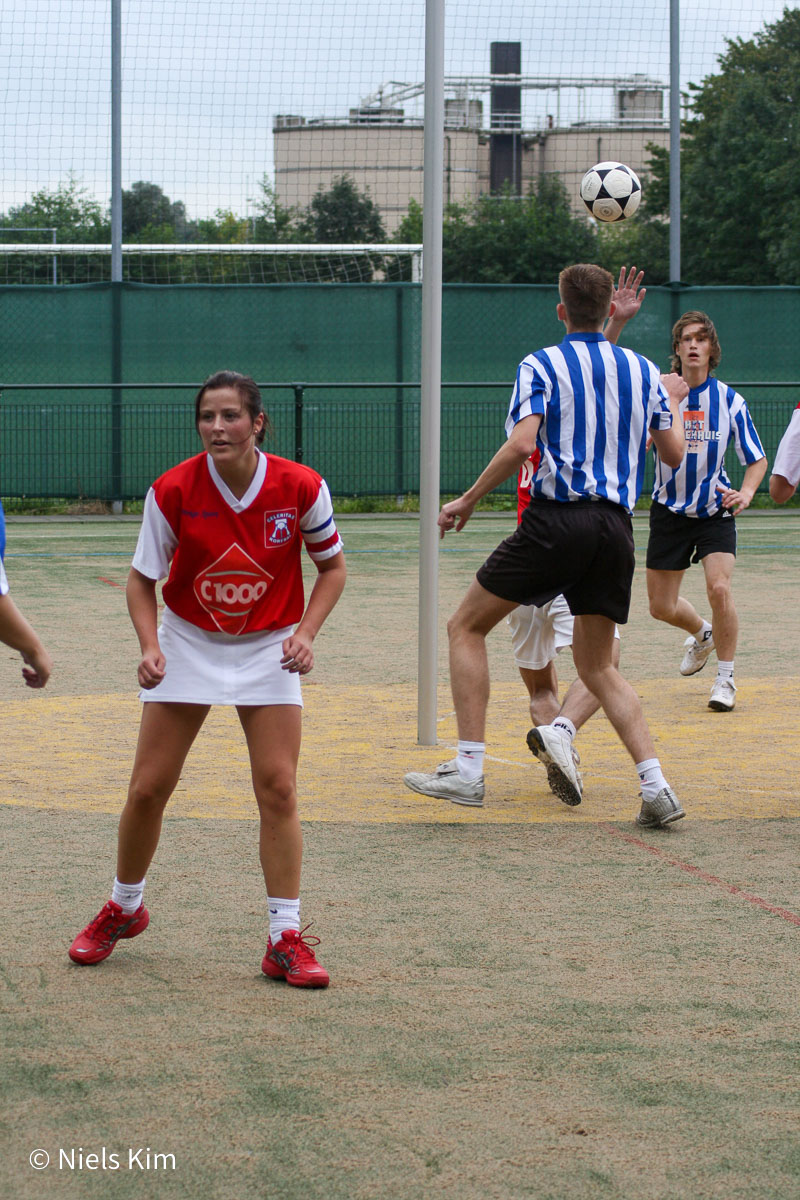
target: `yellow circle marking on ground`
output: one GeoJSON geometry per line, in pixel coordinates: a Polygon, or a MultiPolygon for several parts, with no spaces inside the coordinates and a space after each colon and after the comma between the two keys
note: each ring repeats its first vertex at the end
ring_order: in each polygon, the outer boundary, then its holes
{"type": "MultiPolygon", "coordinates": [[[[527,704],[518,684],[495,685],[489,711],[486,807],[475,810],[411,793],[402,782],[405,771],[431,769],[453,754],[457,735],[448,693],[440,692],[439,746],[416,745],[416,691],[409,686],[386,689],[315,687],[305,688],[304,740],[299,777],[301,816],[308,821],[398,822],[585,822],[632,819],[638,807],[636,775],[626,754],[605,718],[599,713],[578,735],[585,786],[583,805],[571,810],[556,800],[548,790],[544,771],[525,748],[527,704]]],[[[665,772],[690,815],[707,819],[799,816],[794,729],[773,724],[774,679],[750,679],[740,685],[735,713],[721,715],[706,708],[710,680],[650,681],[637,685],[665,772]]],[[[112,694],[86,697],[32,697],[0,704],[3,749],[0,800],[7,804],[117,814],[122,805],[136,742],[140,704],[135,696],[112,694]]],[[[233,708],[213,709],[192,751],[168,811],[171,816],[252,819],[256,817],[244,740],[233,708]]],[[[800,679],[782,680],[781,707],[790,712],[798,703],[800,679]]]]}
{"type": "MultiPolygon", "coordinates": [[[[578,736],[584,779],[584,803],[576,809],[565,808],[548,790],[545,771],[526,750],[527,705],[518,684],[495,685],[489,710],[486,807],[473,810],[411,792],[402,783],[406,770],[428,770],[452,755],[457,733],[449,695],[440,691],[439,746],[416,745],[416,692],[412,689],[319,688],[307,685],[299,784],[301,817],[309,821],[410,822],[421,821],[534,822],[631,820],[638,808],[637,783],[630,760],[603,715],[596,715],[578,736]]],[[[714,820],[737,817],[799,816],[794,728],[774,723],[774,679],[750,679],[740,685],[735,713],[713,713],[707,706],[710,680],[682,679],[668,683],[655,679],[637,686],[665,772],[689,815],[714,820]]],[[[8,804],[115,814],[121,810],[136,743],[140,705],[135,695],[52,697],[44,695],[0,704],[2,755],[0,800],[8,804]]],[[[245,745],[234,708],[213,709],[193,749],[168,811],[171,816],[255,818],[245,745]]],[[[791,711],[799,701],[800,679],[782,680],[781,708],[791,711]]]]}

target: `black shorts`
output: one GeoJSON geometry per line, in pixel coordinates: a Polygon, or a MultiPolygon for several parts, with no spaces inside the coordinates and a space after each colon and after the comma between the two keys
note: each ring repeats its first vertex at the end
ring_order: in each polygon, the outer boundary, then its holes
{"type": "Polygon", "coordinates": [[[646,560],[647,569],[671,571],[684,571],[693,563],[698,563],[708,554],[718,552],[736,554],[737,533],[735,519],[727,510],[721,509],[711,517],[701,518],[673,512],[663,504],[654,501],[650,509],[650,530],[646,560]]]}
{"type": "Polygon", "coordinates": [[[492,594],[519,604],[543,605],[562,592],[574,615],[601,615],[621,625],[628,619],[634,564],[634,546],[630,513],[620,506],[606,501],[563,502],[532,498],[515,532],[501,543],[477,572],[477,581],[492,594]]]}

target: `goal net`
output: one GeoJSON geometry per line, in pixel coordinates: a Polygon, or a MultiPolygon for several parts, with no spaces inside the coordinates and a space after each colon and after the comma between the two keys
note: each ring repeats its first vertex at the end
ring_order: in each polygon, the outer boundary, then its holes
{"type": "MultiPolygon", "coordinates": [[[[231,284],[420,282],[422,273],[422,246],[418,244],[148,244],[132,243],[122,245],[123,281],[153,284],[231,284]]],[[[111,279],[111,244],[0,243],[0,285],[61,285],[105,282],[111,279]]]]}

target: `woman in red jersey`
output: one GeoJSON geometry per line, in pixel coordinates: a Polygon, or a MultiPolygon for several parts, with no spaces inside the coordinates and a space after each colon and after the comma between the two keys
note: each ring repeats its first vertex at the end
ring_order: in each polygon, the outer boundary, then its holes
{"type": "Polygon", "coordinates": [[[312,949],[319,939],[307,937],[299,918],[302,839],[296,796],[296,772],[301,736],[301,677],[314,667],[313,640],[341,594],[347,572],[326,481],[308,467],[259,450],[268,424],[258,387],[250,377],[223,370],[207,380],[196,397],[195,422],[205,451],[164,473],[150,489],[127,587],[128,609],[142,648],[138,676],[144,703],[139,738],[127,799],[119,825],[117,872],[110,900],[75,940],[68,953],[74,962],[90,965],[108,957],[119,939],[135,937],[147,927],[150,917],[142,901],[145,875],[158,844],[164,809],[178,781],[186,756],[212,704],[235,705],[247,742],[260,821],[260,858],[268,894],[270,931],[262,972],[296,986],[325,987],[330,979],[312,949]],[[303,544],[319,571],[305,606],[301,561],[303,544]],[[156,585],[164,577],[162,622],[158,627],[156,585]]]}

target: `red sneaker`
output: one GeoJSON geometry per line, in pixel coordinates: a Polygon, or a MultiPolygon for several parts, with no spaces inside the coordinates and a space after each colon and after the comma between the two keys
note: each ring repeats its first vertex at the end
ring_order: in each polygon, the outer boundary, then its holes
{"type": "Polygon", "coordinates": [[[273,979],[285,979],[290,985],[300,987],[327,987],[329,983],[329,973],[317,962],[313,946],[319,945],[319,937],[304,937],[307,927],[300,931],[286,930],[274,946],[270,937],[262,965],[263,973],[273,979]]]}
{"type": "Polygon", "coordinates": [[[149,923],[149,912],[142,904],[134,913],[125,914],[120,906],[109,900],[98,914],[76,938],[69,949],[69,956],[75,962],[81,964],[95,964],[108,957],[119,939],[135,937],[146,929],[149,923]]]}

